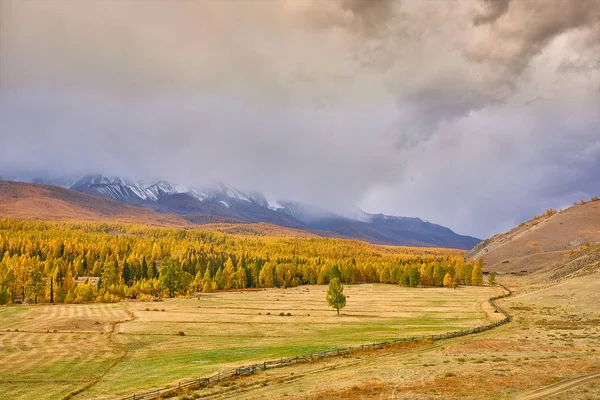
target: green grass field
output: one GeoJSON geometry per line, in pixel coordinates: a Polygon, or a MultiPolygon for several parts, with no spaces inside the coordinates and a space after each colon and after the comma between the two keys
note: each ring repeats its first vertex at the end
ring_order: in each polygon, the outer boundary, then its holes
{"type": "Polygon", "coordinates": [[[114,398],[163,386],[188,378],[210,375],[220,370],[254,362],[393,338],[444,332],[481,325],[488,317],[481,306],[489,296],[502,292],[500,288],[478,287],[462,287],[456,290],[440,288],[413,289],[389,285],[368,285],[346,286],[347,306],[339,318],[325,303],[326,286],[307,286],[290,289],[272,289],[256,291],[203,294],[193,299],[167,299],[161,302],[130,302],[109,304],[17,306],[0,308],[0,392],[8,399],[58,399],[73,391],[85,389],[73,398],[114,398]],[[280,316],[281,311],[292,316],[280,316]]]}

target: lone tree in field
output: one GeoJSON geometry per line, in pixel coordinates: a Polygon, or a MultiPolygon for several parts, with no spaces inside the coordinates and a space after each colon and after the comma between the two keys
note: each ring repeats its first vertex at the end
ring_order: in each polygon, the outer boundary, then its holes
{"type": "Polygon", "coordinates": [[[346,303],[346,297],[343,292],[343,287],[340,282],[338,278],[334,278],[330,281],[329,285],[326,298],[328,305],[337,310],[338,315],[341,308],[345,307],[346,303]]]}

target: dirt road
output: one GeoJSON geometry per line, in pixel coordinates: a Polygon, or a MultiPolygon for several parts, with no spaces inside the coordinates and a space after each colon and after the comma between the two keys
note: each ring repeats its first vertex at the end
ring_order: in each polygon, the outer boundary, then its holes
{"type": "Polygon", "coordinates": [[[532,400],[548,398],[548,397],[566,392],[580,386],[600,378],[600,372],[597,373],[589,374],[559,382],[545,387],[540,388],[517,397],[518,400],[532,400]]]}

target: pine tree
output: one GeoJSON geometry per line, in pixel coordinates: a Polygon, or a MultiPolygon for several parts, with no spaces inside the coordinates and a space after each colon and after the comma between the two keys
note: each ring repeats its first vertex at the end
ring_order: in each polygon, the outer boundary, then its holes
{"type": "Polygon", "coordinates": [[[38,303],[37,302],[38,297],[43,296],[45,292],[46,288],[46,279],[42,270],[36,267],[29,276],[26,285],[26,289],[28,294],[32,295],[34,299],[34,303],[38,303]]]}
{"type": "Polygon", "coordinates": [[[343,292],[343,287],[338,279],[334,277],[330,282],[327,293],[326,298],[328,305],[335,309],[336,309],[338,316],[340,309],[345,307],[346,303],[346,297],[343,292]]]}

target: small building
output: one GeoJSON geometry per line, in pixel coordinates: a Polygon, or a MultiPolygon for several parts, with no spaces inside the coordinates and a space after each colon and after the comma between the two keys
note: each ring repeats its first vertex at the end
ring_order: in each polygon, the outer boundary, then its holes
{"type": "Polygon", "coordinates": [[[100,277],[93,277],[81,276],[83,277],[78,277],[76,280],[77,284],[88,284],[93,286],[97,286],[99,282],[100,277]]]}

